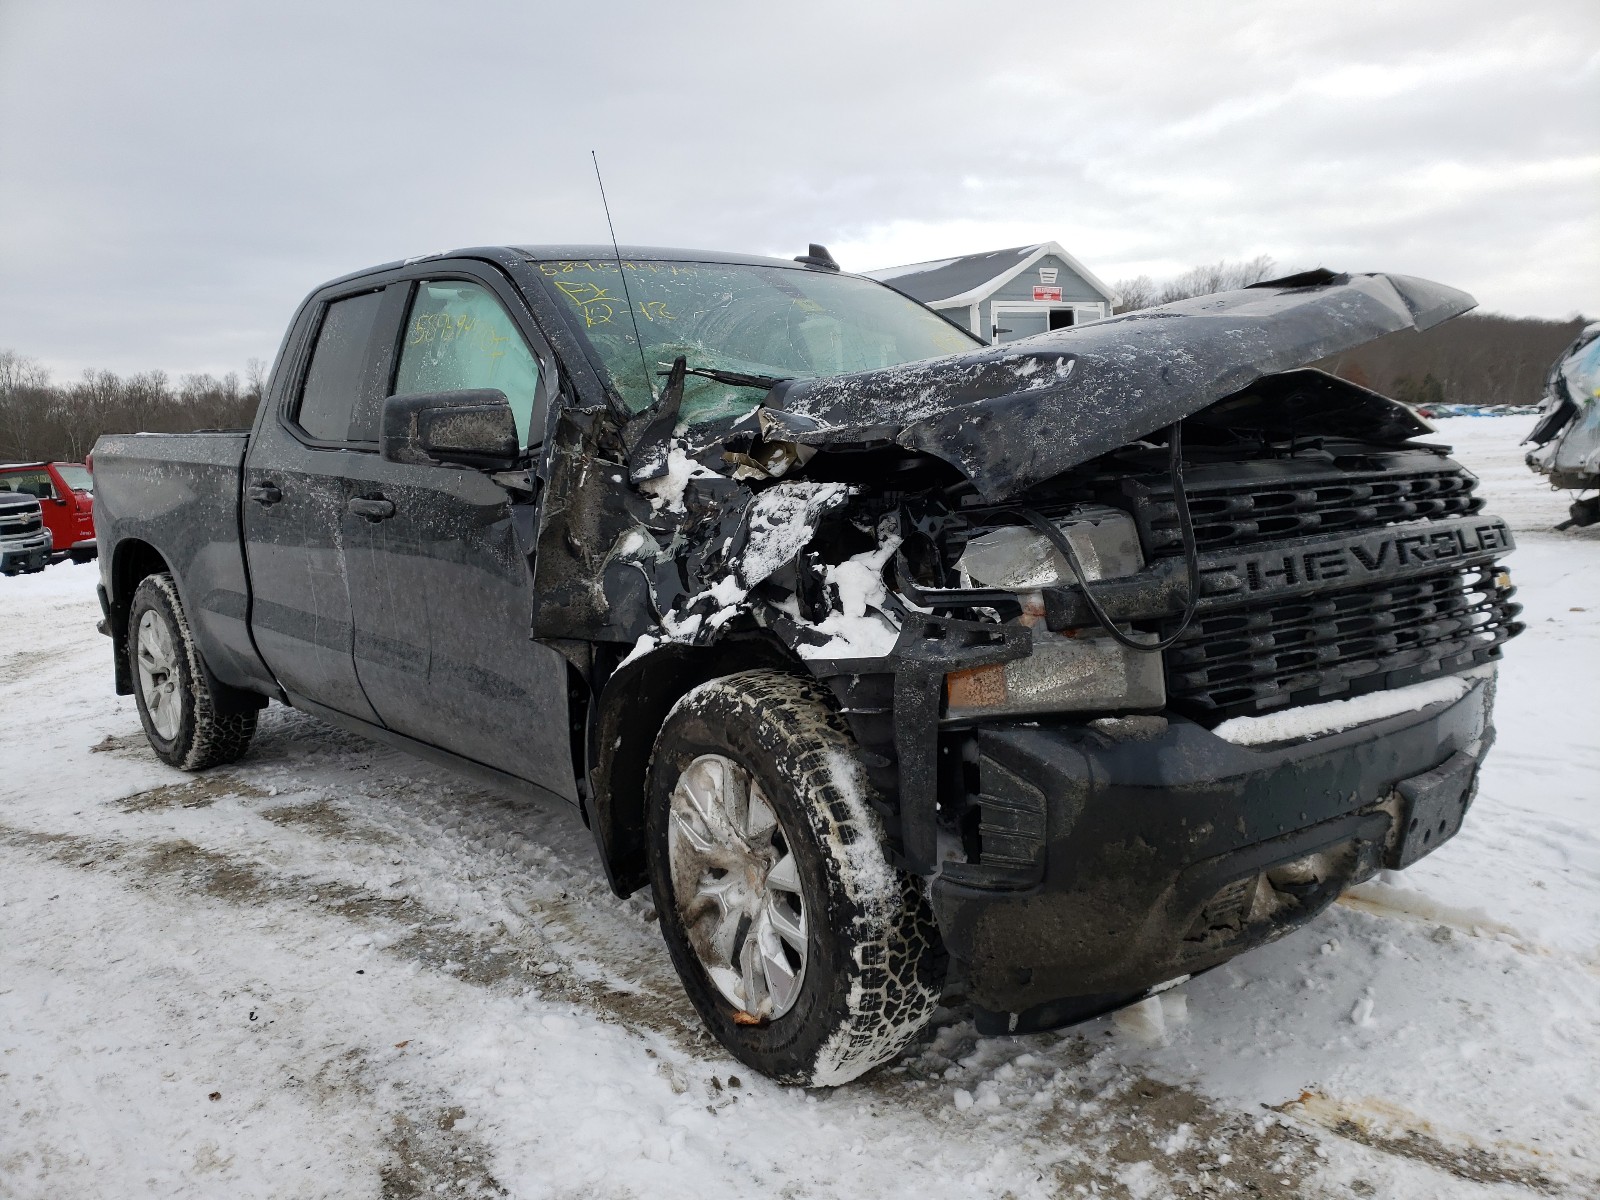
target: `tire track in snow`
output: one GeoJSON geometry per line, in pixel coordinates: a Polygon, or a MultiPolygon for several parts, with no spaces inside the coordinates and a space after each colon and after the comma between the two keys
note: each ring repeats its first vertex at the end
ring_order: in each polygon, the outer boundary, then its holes
{"type": "Polygon", "coordinates": [[[550,970],[560,953],[549,941],[528,935],[491,937],[464,930],[448,916],[431,911],[411,898],[387,899],[358,886],[275,871],[260,859],[216,852],[182,838],[153,841],[39,832],[0,823],[0,845],[36,850],[65,865],[111,873],[135,880],[134,887],[165,886],[191,896],[241,906],[270,904],[315,905],[319,914],[338,917],[379,938],[373,943],[383,951],[470,985],[527,993],[533,998],[579,1004],[603,1019],[664,1035],[686,1053],[697,1054],[708,1042],[687,1000],[645,989],[629,990],[599,986],[562,969],[550,970]]]}

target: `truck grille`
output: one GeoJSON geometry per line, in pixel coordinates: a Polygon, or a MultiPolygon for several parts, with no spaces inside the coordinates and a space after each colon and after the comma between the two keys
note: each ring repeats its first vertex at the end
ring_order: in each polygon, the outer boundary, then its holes
{"type": "Polygon", "coordinates": [[[16,515],[10,514],[0,515],[0,535],[21,536],[37,532],[42,528],[42,521],[38,512],[24,515],[16,515]]]}
{"type": "Polygon", "coordinates": [[[1499,586],[1499,566],[1450,570],[1410,580],[1349,589],[1198,616],[1166,656],[1169,702],[1199,719],[1221,719],[1295,704],[1343,698],[1454,673],[1497,657],[1500,645],[1520,630],[1512,588],[1499,586]]]}
{"type": "MultiPolygon", "coordinates": [[[[1207,723],[1295,705],[1344,698],[1451,674],[1498,657],[1501,644],[1521,630],[1508,579],[1497,566],[1418,566],[1417,574],[1350,587],[1347,579],[1307,595],[1204,608],[1164,658],[1171,707],[1207,723]]],[[[1470,516],[1484,508],[1472,474],[1449,460],[1421,451],[1396,454],[1392,469],[1341,471],[1328,464],[1252,463],[1202,468],[1187,493],[1201,552],[1249,546],[1253,552],[1287,539],[1374,529],[1394,524],[1470,516]]],[[[1183,546],[1169,484],[1149,478],[1133,490],[1132,506],[1148,558],[1181,557],[1183,546]]],[[[1167,637],[1177,628],[1173,619],[1162,632],[1167,637]]]]}
{"type": "MultiPolygon", "coordinates": [[[[1269,483],[1235,480],[1231,482],[1199,482],[1186,488],[1199,547],[1208,550],[1318,533],[1349,532],[1405,521],[1472,515],[1483,508],[1483,500],[1473,494],[1477,479],[1456,464],[1441,464],[1437,456],[1426,454],[1427,466],[1392,472],[1341,472],[1331,469],[1286,478],[1280,473],[1269,483]]],[[[1143,488],[1135,512],[1148,557],[1181,556],[1183,546],[1170,486],[1164,482],[1143,488]]]]}

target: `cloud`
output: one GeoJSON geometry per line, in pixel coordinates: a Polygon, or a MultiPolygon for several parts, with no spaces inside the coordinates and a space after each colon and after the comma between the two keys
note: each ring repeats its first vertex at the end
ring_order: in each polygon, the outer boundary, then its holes
{"type": "Polygon", "coordinates": [[[467,11],[404,0],[380,4],[138,5],[86,0],[13,0],[0,10],[0,120],[8,131],[0,189],[0,341],[57,368],[227,370],[271,354],[299,297],[326,277],[409,254],[482,243],[605,240],[587,151],[599,150],[623,241],[793,254],[815,239],[862,268],[1057,238],[1106,279],[1267,252],[1283,264],[1393,270],[1433,277],[1474,291],[1487,308],[1548,316],[1600,311],[1600,139],[1592,120],[1600,87],[1600,13],[1589,0],[1496,4],[1481,1],[1051,5],[1005,21],[954,3],[813,3],[802,10],[734,3],[479,6],[467,11]]]}

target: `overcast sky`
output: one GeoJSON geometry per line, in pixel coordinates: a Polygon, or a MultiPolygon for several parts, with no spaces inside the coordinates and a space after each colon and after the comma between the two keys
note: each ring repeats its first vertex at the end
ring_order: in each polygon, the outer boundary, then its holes
{"type": "Polygon", "coordinates": [[[819,0],[791,4],[557,3],[173,3],[0,0],[0,346],[39,358],[63,379],[85,368],[223,372],[272,355],[298,299],[323,279],[390,259],[477,243],[605,240],[588,150],[598,149],[622,241],[794,255],[819,240],[848,268],[866,269],[1054,238],[1107,281],[1267,253],[1283,265],[1415,273],[1471,290],[1486,309],[1536,316],[1600,315],[1600,5],[1593,0],[1155,3],[912,4],[819,0]]]}

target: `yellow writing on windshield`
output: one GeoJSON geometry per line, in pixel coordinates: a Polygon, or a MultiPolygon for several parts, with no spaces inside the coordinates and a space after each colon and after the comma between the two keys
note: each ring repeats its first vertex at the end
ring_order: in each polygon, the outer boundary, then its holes
{"type": "MultiPolygon", "coordinates": [[[[589,282],[577,282],[557,279],[554,286],[575,304],[583,316],[587,328],[612,323],[618,312],[626,313],[628,309],[624,297],[612,295],[608,289],[589,282]]],[[[638,313],[649,321],[670,321],[675,319],[664,301],[650,300],[638,304],[638,313]]]]}

